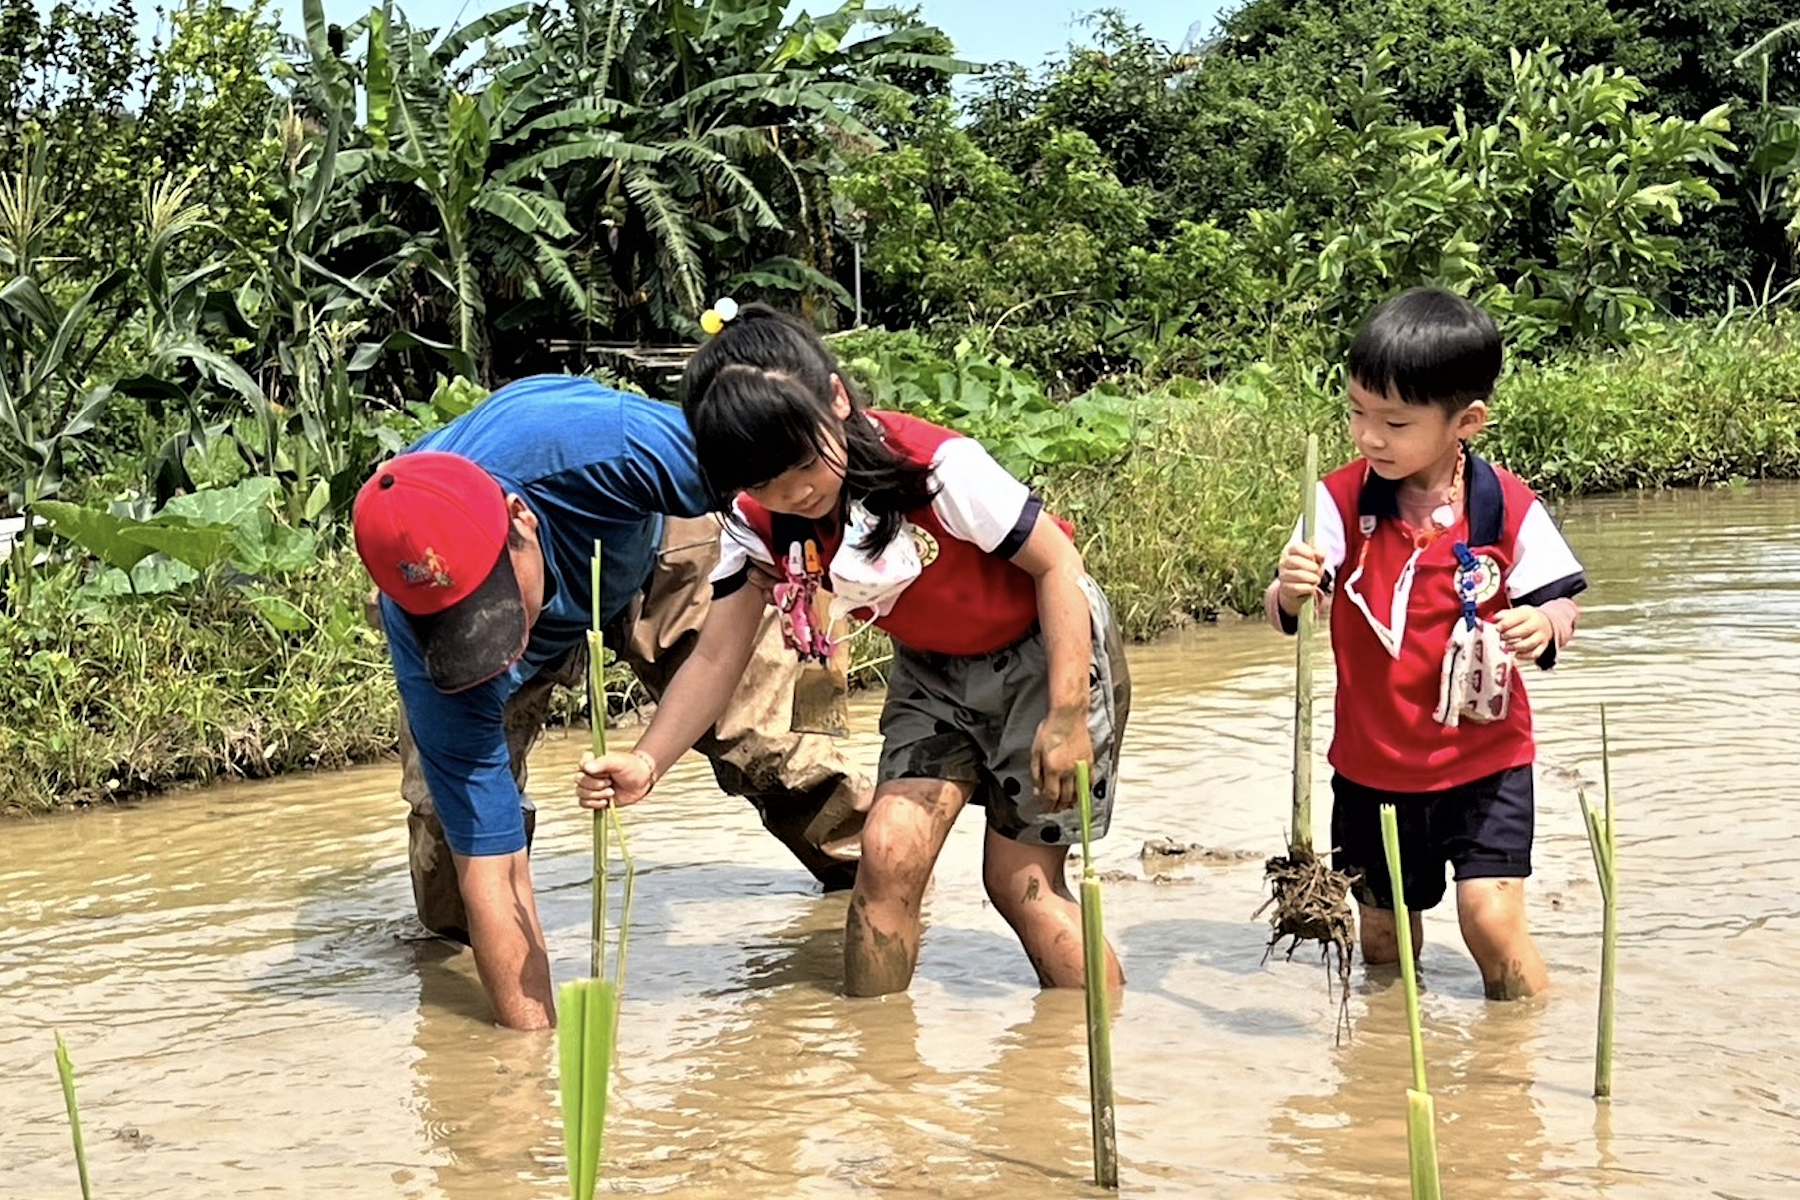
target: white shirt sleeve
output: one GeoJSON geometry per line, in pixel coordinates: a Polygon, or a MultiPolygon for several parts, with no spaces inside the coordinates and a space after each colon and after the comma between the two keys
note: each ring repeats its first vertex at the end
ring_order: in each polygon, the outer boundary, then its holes
{"type": "MultiPolygon", "coordinates": [[[[1341,516],[1323,481],[1317,483],[1316,524],[1313,544],[1324,556],[1324,569],[1328,577],[1335,577],[1342,567],[1347,551],[1347,540],[1341,516]]],[[[1301,541],[1303,518],[1296,520],[1288,545],[1301,541]]]]}
{"type": "Polygon", "coordinates": [[[1534,499],[1515,540],[1515,557],[1507,577],[1508,596],[1515,599],[1530,595],[1553,584],[1568,583],[1572,585],[1567,594],[1572,595],[1585,584],[1582,567],[1541,502],[1534,499]]]}
{"type": "Polygon", "coordinates": [[[721,523],[719,560],[709,578],[709,582],[718,583],[731,579],[744,571],[750,560],[773,567],[772,557],[760,538],[748,525],[734,503],[733,511],[721,523]]]}
{"type": "Polygon", "coordinates": [[[978,441],[961,435],[943,442],[934,456],[932,466],[937,489],[932,511],[948,532],[989,552],[1014,553],[1023,543],[1041,508],[1027,486],[1004,469],[978,441]]]}

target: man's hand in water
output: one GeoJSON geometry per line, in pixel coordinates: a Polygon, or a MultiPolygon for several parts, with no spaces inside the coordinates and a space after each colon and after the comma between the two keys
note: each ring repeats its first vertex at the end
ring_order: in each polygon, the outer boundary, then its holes
{"type": "Polygon", "coordinates": [[[635,748],[629,752],[608,754],[604,756],[584,755],[575,779],[577,798],[583,807],[598,810],[616,806],[621,807],[637,803],[649,794],[660,776],[660,770],[649,754],[635,748]]]}

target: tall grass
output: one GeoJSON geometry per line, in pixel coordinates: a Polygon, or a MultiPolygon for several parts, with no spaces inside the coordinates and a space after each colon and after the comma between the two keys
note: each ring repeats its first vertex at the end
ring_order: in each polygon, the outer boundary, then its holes
{"type": "MultiPolygon", "coordinates": [[[[34,588],[0,595],[0,808],[34,810],[230,776],[259,776],[368,759],[393,747],[396,707],[385,648],[362,614],[367,578],[349,550],[338,550],[287,583],[286,595],[311,621],[305,631],[281,634],[259,620],[232,586],[100,603],[82,598],[78,567],[41,570],[34,588]]],[[[1074,520],[1091,570],[1106,588],[1129,636],[1146,638],[1187,622],[1258,610],[1280,547],[1294,523],[1305,437],[1318,433],[1324,468],[1349,460],[1339,372],[1315,363],[1277,362],[1215,382],[1177,381],[1117,401],[1130,419],[1126,451],[1104,464],[1047,467],[1039,484],[1051,506],[1074,520]]],[[[1800,476],[1800,318],[1677,328],[1656,347],[1528,365],[1506,375],[1478,449],[1550,494],[1716,483],[1737,478],[1800,476]]],[[[879,678],[885,661],[880,639],[865,634],[855,647],[859,678],[879,678]]],[[[575,718],[586,705],[573,695],[552,716],[575,718]]],[[[615,698],[628,692],[622,667],[608,671],[615,698]]]]}
{"type": "Polygon", "coordinates": [[[28,599],[0,607],[0,706],[9,716],[0,726],[0,806],[30,809],[127,796],[185,782],[205,782],[224,776],[258,777],[313,767],[333,767],[371,757],[394,744],[396,705],[383,644],[363,616],[364,577],[352,553],[322,559],[315,572],[296,576],[284,595],[311,621],[308,630],[282,634],[259,619],[236,587],[222,586],[187,594],[99,602],[81,592],[79,571],[66,566],[41,573],[28,599]]]}
{"type": "MultiPolygon", "coordinates": [[[[1297,519],[1298,469],[1308,432],[1319,433],[1324,470],[1350,459],[1338,373],[1281,365],[1254,368],[1219,384],[1179,384],[1138,396],[1132,406],[1134,433],[1129,452],[1113,465],[1065,469],[1043,482],[1046,500],[1075,521],[1090,569],[1107,590],[1129,635],[1143,639],[1190,620],[1258,611],[1280,548],[1297,519]]],[[[1721,483],[1736,478],[1800,477],[1800,320],[1781,323],[1678,329],[1663,345],[1615,355],[1572,357],[1510,371],[1500,384],[1489,429],[1475,443],[1480,453],[1514,470],[1547,495],[1721,483]]]]}
{"type": "Polygon", "coordinates": [[[1735,478],[1800,476],[1800,321],[1790,319],[1778,324],[1743,324],[1717,332],[1697,326],[1684,327],[1666,342],[1599,359],[1566,358],[1520,372],[1503,384],[1492,429],[1483,439],[1484,452],[1517,470],[1542,490],[1563,494],[1714,484],[1735,478]]]}

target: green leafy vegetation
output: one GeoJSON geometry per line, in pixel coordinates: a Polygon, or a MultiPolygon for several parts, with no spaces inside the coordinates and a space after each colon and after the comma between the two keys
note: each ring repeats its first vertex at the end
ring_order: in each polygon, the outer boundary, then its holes
{"type": "MultiPolygon", "coordinates": [[[[1294,463],[1309,431],[1341,459],[1341,352],[1363,311],[1399,288],[1429,282],[1470,295],[1497,315],[1512,359],[1483,449],[1552,494],[1800,475],[1795,239],[1800,233],[1800,28],[1775,0],[1302,0],[1250,0],[1195,47],[1163,46],[1113,13],[1095,17],[1092,40],[1036,70],[960,63],[948,38],[910,13],[849,4],[814,15],[768,0],[592,0],[507,7],[452,28],[417,28],[393,5],[334,13],[306,0],[300,39],[283,39],[266,4],[189,0],[145,46],[133,5],[0,3],[0,519],[23,524],[0,581],[0,805],[35,808],[366,758],[393,742],[384,648],[362,613],[367,584],[346,542],[348,504],[373,465],[524,373],[572,369],[666,397],[670,380],[594,352],[612,345],[692,345],[712,298],[767,299],[817,321],[869,399],[966,430],[1076,522],[1085,554],[1136,636],[1255,607],[1291,514],[1294,463]]],[[[864,638],[857,661],[877,675],[883,649],[864,638]]]]}

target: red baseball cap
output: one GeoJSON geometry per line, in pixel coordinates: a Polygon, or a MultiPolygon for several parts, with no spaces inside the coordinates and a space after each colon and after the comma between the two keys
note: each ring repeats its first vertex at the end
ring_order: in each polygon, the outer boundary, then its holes
{"type": "Polygon", "coordinates": [[[525,606],[507,546],[511,520],[506,499],[497,481],[477,464],[456,454],[420,450],[400,456],[379,467],[359,491],[353,507],[354,537],[359,554],[376,586],[407,613],[434,685],[445,693],[461,692],[499,676],[523,655],[530,635],[525,606]]]}

